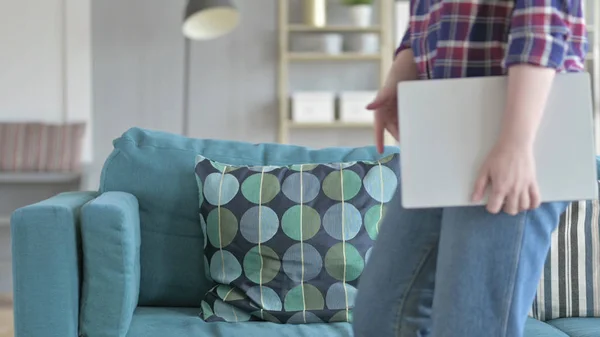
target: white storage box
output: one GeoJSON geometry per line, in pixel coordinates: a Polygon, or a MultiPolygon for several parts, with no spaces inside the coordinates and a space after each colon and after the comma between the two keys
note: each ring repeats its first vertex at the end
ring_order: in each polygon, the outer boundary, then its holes
{"type": "Polygon", "coordinates": [[[377,91],[351,91],[340,93],[340,121],[348,123],[369,123],[374,121],[374,113],[366,109],[366,106],[373,101],[377,94],[377,91]]]}
{"type": "Polygon", "coordinates": [[[299,123],[316,123],[333,122],[335,119],[335,94],[332,92],[312,92],[308,91],[306,92],[296,92],[292,94],[292,121],[299,123]]]}

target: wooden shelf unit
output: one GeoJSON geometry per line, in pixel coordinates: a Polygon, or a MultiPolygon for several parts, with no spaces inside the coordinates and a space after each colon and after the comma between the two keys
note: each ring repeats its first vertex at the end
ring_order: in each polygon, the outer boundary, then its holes
{"type": "MultiPolygon", "coordinates": [[[[306,25],[289,23],[289,0],[279,0],[279,62],[278,81],[279,115],[278,142],[287,143],[289,139],[289,130],[294,129],[325,128],[344,128],[369,127],[369,124],[361,124],[345,123],[337,121],[332,123],[295,123],[289,119],[289,66],[291,62],[339,62],[374,61],[380,63],[380,79],[382,85],[388,70],[392,63],[395,46],[393,41],[394,0],[380,0],[379,12],[380,18],[380,24],[369,27],[360,27],[341,25],[336,25],[321,27],[314,27],[306,25]],[[289,37],[290,33],[376,33],[380,35],[380,53],[373,55],[367,55],[350,53],[337,55],[331,55],[315,53],[298,53],[289,51],[289,37]]],[[[600,2],[588,0],[587,17],[592,19],[587,28],[590,35],[590,50],[586,58],[587,62],[591,64],[590,72],[592,76],[594,87],[593,97],[594,101],[594,122],[597,153],[600,154],[600,2]]],[[[395,142],[387,134],[386,142],[391,144],[395,142]]]]}
{"type": "MultiPolygon", "coordinates": [[[[291,120],[289,116],[290,110],[289,67],[292,62],[377,62],[379,66],[380,85],[384,84],[385,79],[393,60],[393,54],[395,49],[393,32],[394,0],[379,0],[379,24],[368,27],[361,27],[345,25],[334,25],[322,27],[316,27],[300,24],[290,24],[289,19],[289,0],[279,0],[279,21],[278,19],[279,33],[279,57],[278,80],[279,119],[278,126],[278,143],[288,143],[291,129],[341,129],[372,128],[372,123],[350,123],[339,121],[328,123],[298,123],[291,120]],[[331,55],[323,53],[311,53],[289,52],[289,38],[291,33],[375,33],[379,35],[380,46],[378,54],[343,53],[336,55],[331,55]]],[[[386,143],[393,143],[392,137],[386,134],[386,143]]]]}

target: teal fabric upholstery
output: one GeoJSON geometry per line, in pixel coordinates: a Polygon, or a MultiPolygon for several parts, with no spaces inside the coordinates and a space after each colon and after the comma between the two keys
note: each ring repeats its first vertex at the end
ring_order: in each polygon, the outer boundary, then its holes
{"type": "Polygon", "coordinates": [[[151,308],[139,307],[135,313],[129,333],[126,337],[187,337],[191,336],[212,337],[231,337],[235,336],[254,337],[313,337],[317,336],[330,337],[352,337],[351,327],[348,323],[314,324],[308,324],[294,325],[258,322],[230,323],[221,322],[208,323],[199,318],[197,308],[151,308]]]}
{"type": "Polygon", "coordinates": [[[42,202],[19,209],[13,213],[11,220],[11,228],[14,288],[15,332],[18,337],[36,336],[53,337],[78,337],[80,266],[80,230],[79,217],[81,207],[95,197],[96,193],[81,192],[61,194],[42,202]]]}
{"type": "MultiPolygon", "coordinates": [[[[199,199],[194,173],[196,155],[201,154],[217,161],[241,165],[286,165],[306,163],[346,162],[360,160],[374,160],[381,157],[374,147],[354,148],[334,148],[314,150],[303,147],[277,144],[253,144],[230,141],[192,139],[167,133],[133,128],[114,142],[115,149],[104,165],[100,186],[100,192],[120,191],[132,194],[138,199],[140,211],[141,235],[141,280],[139,306],[150,306],[199,307],[201,299],[211,286],[205,275],[203,256],[203,235],[201,231],[198,211],[199,199]]],[[[396,147],[386,148],[385,155],[399,152],[396,147]]]]}
{"type": "Polygon", "coordinates": [[[532,318],[528,318],[525,330],[524,337],[569,337],[568,335],[552,326],[546,323],[537,320],[532,318]]]}
{"type": "Polygon", "coordinates": [[[81,231],[83,251],[83,277],[80,319],[80,330],[83,335],[99,337],[124,337],[128,331],[134,311],[137,306],[139,293],[140,271],[140,230],[138,204],[137,200],[133,195],[122,192],[107,192],[88,203],[82,208],[82,218],[81,231]]]}
{"type": "MultiPolygon", "coordinates": [[[[101,192],[126,192],[116,194],[106,193],[96,202],[117,215],[104,224],[113,228],[122,228],[125,236],[135,236],[135,228],[125,227],[125,223],[135,223],[135,204],[128,194],[134,195],[138,202],[141,247],[140,256],[140,297],[126,337],[225,337],[241,335],[247,337],[295,337],[330,336],[351,337],[351,329],[348,323],[297,325],[280,325],[269,323],[206,323],[198,317],[200,302],[205,291],[213,285],[205,279],[202,264],[203,235],[200,228],[198,210],[199,196],[194,181],[194,160],[198,153],[234,163],[250,162],[255,165],[282,165],[305,162],[349,161],[367,156],[378,156],[373,147],[356,149],[342,148],[316,151],[299,147],[270,144],[256,145],[214,140],[195,140],[169,134],[138,129],[131,129],[115,142],[115,150],[105,164],[101,185],[101,192]],[[161,306],[157,308],[143,307],[150,304],[161,306]],[[125,203],[116,203],[121,198],[125,203]]],[[[11,220],[14,284],[16,337],[77,337],[80,319],[80,292],[83,255],[79,221],[82,207],[99,195],[94,192],[79,192],[59,195],[42,202],[19,209],[13,215],[11,220]]],[[[600,318],[550,320],[553,326],[531,319],[527,323],[525,337],[599,337],[600,318]]],[[[107,228],[95,249],[100,249],[100,243],[108,237],[111,245],[116,243],[107,228]]],[[[122,308],[106,306],[101,315],[109,315],[122,308]]],[[[129,289],[127,303],[131,304],[136,289],[129,289]]],[[[388,148],[386,154],[397,153],[396,148],[388,148]]]]}
{"type": "Polygon", "coordinates": [[[550,321],[548,323],[565,332],[568,336],[573,337],[596,337],[600,336],[600,318],[566,318],[562,319],[558,319],[550,321]]]}
{"type": "MultiPolygon", "coordinates": [[[[187,337],[191,336],[214,337],[229,337],[233,336],[256,337],[313,337],[317,336],[336,337],[351,337],[352,334],[350,323],[310,324],[295,325],[257,322],[233,323],[218,322],[214,323],[207,323],[198,318],[198,309],[192,308],[160,308],[138,307],[135,313],[130,330],[126,337],[187,337]]],[[[529,319],[526,328],[525,337],[570,337],[550,325],[533,319],[529,319]]]]}

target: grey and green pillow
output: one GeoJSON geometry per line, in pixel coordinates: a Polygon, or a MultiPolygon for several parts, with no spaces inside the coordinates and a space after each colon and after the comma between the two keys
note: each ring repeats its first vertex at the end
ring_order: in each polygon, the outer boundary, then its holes
{"type": "Polygon", "coordinates": [[[357,284],[378,232],[378,227],[387,206],[399,185],[399,156],[395,154],[376,161],[365,161],[325,164],[307,164],[284,166],[239,166],[216,162],[201,156],[197,157],[195,171],[200,194],[200,216],[202,229],[205,236],[205,264],[210,277],[216,284],[203,298],[201,315],[207,322],[224,321],[269,321],[279,323],[311,323],[351,321],[357,284]]]}

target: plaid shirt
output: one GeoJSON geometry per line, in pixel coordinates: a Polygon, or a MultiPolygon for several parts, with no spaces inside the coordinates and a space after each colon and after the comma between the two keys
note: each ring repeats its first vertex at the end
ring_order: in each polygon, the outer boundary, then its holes
{"type": "Polygon", "coordinates": [[[411,10],[410,25],[396,53],[411,47],[415,56],[420,78],[448,78],[505,75],[508,67],[517,64],[529,64],[554,68],[561,72],[575,72],[583,70],[588,47],[582,0],[411,0],[411,10]]]}

